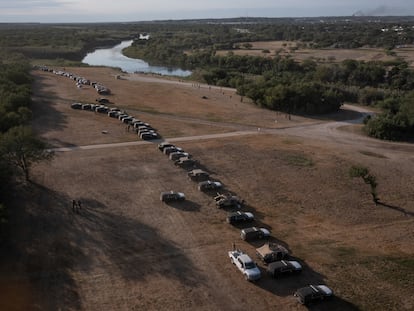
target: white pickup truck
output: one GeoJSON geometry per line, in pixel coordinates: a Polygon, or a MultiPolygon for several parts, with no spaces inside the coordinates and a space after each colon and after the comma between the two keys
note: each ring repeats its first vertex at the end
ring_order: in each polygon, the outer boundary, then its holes
{"type": "Polygon", "coordinates": [[[228,254],[231,260],[232,264],[234,264],[243,274],[246,280],[251,281],[255,281],[259,279],[260,279],[261,275],[260,269],[256,266],[255,262],[246,254],[239,250],[235,250],[233,251],[229,251],[228,254]]]}

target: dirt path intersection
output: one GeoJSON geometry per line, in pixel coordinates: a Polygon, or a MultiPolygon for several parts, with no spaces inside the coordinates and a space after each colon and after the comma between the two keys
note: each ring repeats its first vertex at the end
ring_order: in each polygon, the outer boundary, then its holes
{"type": "MultiPolygon", "coordinates": [[[[234,243],[252,257],[263,242],[244,243],[240,239],[240,228],[226,224],[225,219],[228,211],[216,209],[211,194],[200,193],[196,184],[187,178],[186,171],[175,166],[156,148],[157,142],[141,142],[117,120],[99,114],[70,109],[72,101],[93,102],[98,97],[92,88],[79,89],[67,78],[35,71],[34,106],[34,127],[56,150],[55,160],[34,167],[32,185],[22,187],[15,201],[13,224],[15,239],[11,253],[17,260],[6,261],[2,274],[2,293],[16,292],[12,288],[19,288],[19,295],[9,295],[7,302],[18,310],[268,310],[305,310],[292,296],[293,290],[311,283],[325,283],[335,289],[336,299],[310,308],[316,310],[409,310],[413,308],[411,272],[406,265],[414,256],[413,241],[414,154],[412,145],[381,142],[357,134],[359,128],[346,120],[355,119],[354,107],[345,107],[343,113],[328,120],[294,116],[290,121],[282,114],[263,110],[241,100],[232,90],[199,87],[181,81],[164,83],[164,79],[115,79],[116,71],[103,68],[72,68],[76,73],[102,83],[112,90],[111,103],[155,126],[165,140],[173,142],[191,154],[210,175],[225,184],[225,190],[240,195],[246,202],[244,209],[255,214],[256,224],[272,231],[271,241],[282,244],[304,265],[301,276],[274,280],[265,275],[258,283],[248,283],[230,262],[227,253],[234,243]],[[387,206],[373,207],[366,184],[348,177],[349,167],[354,164],[366,165],[378,177],[380,198],[387,206]],[[165,205],[159,201],[159,193],[166,190],[184,191],[188,200],[181,204],[165,205]],[[79,214],[72,212],[71,199],[83,202],[79,214]]],[[[259,263],[264,275],[266,267],[259,263]]]]}

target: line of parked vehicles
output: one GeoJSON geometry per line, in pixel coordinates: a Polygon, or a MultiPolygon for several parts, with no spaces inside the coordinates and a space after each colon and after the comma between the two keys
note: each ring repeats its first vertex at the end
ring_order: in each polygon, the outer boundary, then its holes
{"type": "MultiPolygon", "coordinates": [[[[238,224],[245,224],[254,222],[255,218],[253,213],[240,210],[245,202],[236,195],[229,193],[217,193],[223,189],[223,184],[219,181],[211,179],[209,173],[197,167],[200,163],[181,148],[167,142],[161,142],[158,146],[159,150],[169,157],[177,167],[186,168],[188,178],[196,182],[199,191],[211,194],[215,192],[214,201],[217,208],[234,210],[226,216],[226,222],[233,225],[238,224]]],[[[267,268],[267,274],[275,278],[287,275],[299,274],[302,270],[302,265],[296,260],[292,260],[288,250],[281,245],[268,242],[256,249],[256,255],[267,268]]],[[[161,137],[151,125],[129,115],[120,109],[115,107],[111,108],[105,105],[111,103],[105,98],[98,98],[97,104],[79,103],[72,103],[71,108],[106,114],[112,118],[116,118],[125,123],[127,127],[137,133],[141,139],[148,140],[157,139],[161,137]]],[[[261,277],[261,271],[255,261],[247,254],[241,250],[235,248],[228,253],[231,263],[235,265],[248,281],[258,281],[261,277]]],[[[295,291],[294,295],[300,303],[307,305],[316,301],[333,297],[333,290],[324,284],[320,285],[309,285],[295,291]]],[[[268,239],[272,233],[266,228],[252,226],[241,229],[240,236],[243,241],[252,241],[260,239],[268,239]]],[[[172,190],[161,192],[160,201],[167,203],[177,201],[186,201],[185,193],[172,190]]],[[[79,83],[90,83],[87,79],[80,78],[62,71],[54,71],[44,66],[39,69],[72,78],[79,83]]],[[[109,90],[95,82],[95,87],[100,94],[108,94],[109,90]]]]}
{"type": "Polygon", "coordinates": [[[76,85],[78,88],[82,88],[84,86],[89,85],[95,88],[99,95],[109,95],[111,92],[109,88],[105,86],[98,82],[93,82],[88,79],[85,78],[71,73],[64,70],[57,70],[50,68],[47,66],[36,66],[34,67],[38,69],[46,72],[50,72],[56,75],[66,77],[70,79],[75,81],[76,85]]]}
{"type": "Polygon", "coordinates": [[[160,136],[156,130],[149,124],[126,113],[120,109],[115,107],[111,108],[107,106],[102,104],[101,102],[105,102],[105,98],[101,98],[96,101],[101,104],[75,103],[71,104],[71,109],[77,109],[96,112],[109,115],[109,117],[118,119],[128,127],[128,130],[135,132],[141,139],[146,140],[151,140],[160,138],[160,136]]]}
{"type": "MultiPolygon", "coordinates": [[[[107,98],[103,97],[96,99],[97,104],[83,103],[72,103],[71,108],[106,114],[110,117],[119,119],[122,122],[126,124],[128,130],[130,129],[136,133],[142,140],[151,140],[160,138],[160,136],[154,128],[148,123],[142,121],[130,115],[118,108],[114,107],[111,108],[106,105],[111,103],[107,98]]],[[[38,69],[46,72],[50,72],[56,75],[66,77],[75,81],[77,86],[88,85],[93,86],[99,95],[107,95],[111,94],[110,89],[98,82],[92,82],[88,79],[71,73],[64,70],[55,70],[46,66],[34,66],[38,69]]]]}
{"type": "MultiPolygon", "coordinates": [[[[174,163],[177,166],[187,169],[187,175],[192,180],[198,182],[198,190],[205,192],[210,193],[219,191],[223,189],[223,184],[217,180],[212,180],[207,172],[201,169],[197,168],[199,162],[181,148],[167,142],[163,142],[158,145],[158,149],[169,157],[174,163]]],[[[274,278],[278,278],[283,276],[299,274],[302,270],[302,266],[300,262],[291,258],[288,250],[280,244],[267,242],[260,247],[256,249],[256,254],[263,264],[267,266],[266,270],[268,275],[274,278]]],[[[250,223],[255,220],[253,213],[240,210],[244,204],[244,200],[242,200],[237,196],[230,193],[224,194],[217,193],[214,199],[217,208],[230,208],[234,210],[227,215],[226,222],[230,224],[250,223]]],[[[235,265],[248,281],[257,281],[262,277],[261,270],[251,257],[239,249],[234,249],[228,252],[231,263],[235,265]]],[[[295,291],[294,295],[300,303],[307,305],[316,301],[331,298],[334,292],[326,285],[321,284],[319,285],[309,285],[295,291]]],[[[266,228],[253,226],[241,229],[240,234],[241,239],[245,241],[251,241],[270,238],[271,232],[266,228]]],[[[182,201],[186,200],[184,192],[171,191],[161,192],[160,198],[162,202],[182,201]]]]}

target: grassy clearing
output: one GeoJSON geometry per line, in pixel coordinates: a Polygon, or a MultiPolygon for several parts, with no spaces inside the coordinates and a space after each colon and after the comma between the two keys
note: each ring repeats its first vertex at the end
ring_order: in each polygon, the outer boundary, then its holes
{"type": "Polygon", "coordinates": [[[288,139],[284,139],[282,142],[287,145],[301,145],[302,143],[301,141],[294,139],[290,139],[290,138],[288,139]]]}
{"type": "Polygon", "coordinates": [[[414,258],[410,257],[404,258],[399,257],[397,258],[388,257],[386,258],[379,258],[371,268],[375,271],[382,280],[399,287],[407,289],[411,289],[414,288],[414,258]]]}
{"type": "Polygon", "coordinates": [[[338,260],[347,262],[351,260],[355,257],[358,252],[358,251],[356,248],[344,246],[340,246],[332,248],[332,255],[338,258],[338,260]]]}
{"type": "Polygon", "coordinates": [[[293,166],[304,167],[310,167],[314,166],[314,161],[309,157],[303,154],[299,153],[291,153],[283,156],[282,159],[288,164],[293,166]]]}

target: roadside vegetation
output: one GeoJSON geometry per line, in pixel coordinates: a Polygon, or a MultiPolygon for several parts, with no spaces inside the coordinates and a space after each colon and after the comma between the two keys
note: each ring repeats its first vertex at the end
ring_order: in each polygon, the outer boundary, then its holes
{"type": "Polygon", "coordinates": [[[15,56],[0,59],[0,240],[4,237],[8,214],[7,207],[8,196],[13,186],[13,181],[20,176],[23,175],[26,181],[30,181],[30,168],[32,164],[52,157],[51,153],[46,152],[46,145],[35,136],[29,125],[32,113],[30,108],[31,100],[31,87],[32,79],[30,75],[31,66],[23,56],[15,56]]]}
{"type": "Polygon", "coordinates": [[[125,39],[136,39],[131,47],[124,49],[125,55],[146,60],[152,64],[193,70],[193,79],[197,79],[212,85],[234,87],[242,97],[248,97],[258,106],[291,114],[323,114],[337,111],[343,103],[348,102],[379,107],[384,112],[366,120],[365,130],[371,136],[382,139],[397,140],[412,140],[414,136],[413,95],[411,91],[414,87],[414,73],[407,62],[395,56],[398,48],[414,43],[413,19],[409,17],[382,17],[374,21],[365,17],[342,18],[316,18],[293,19],[245,18],[219,20],[160,21],[112,24],[13,25],[5,24],[0,27],[0,47],[10,55],[20,53],[26,56],[35,64],[42,60],[54,65],[67,66],[80,63],[86,53],[98,47],[111,46],[125,39]],[[261,56],[237,55],[232,51],[243,49],[248,50],[252,48],[252,41],[283,41],[295,43],[289,50],[331,48],[336,49],[370,47],[383,49],[387,55],[396,57],[391,62],[346,60],[340,63],[318,61],[310,58],[300,62],[280,52],[272,53],[265,48],[261,56]],[[139,34],[150,33],[150,40],[139,40],[139,34]],[[229,51],[225,55],[217,53],[224,50],[229,51]]]}
{"type": "MultiPolygon", "coordinates": [[[[198,306],[230,308],[247,294],[254,298],[248,305],[266,309],[278,304],[281,309],[298,308],[291,303],[292,288],[303,282],[326,282],[333,286],[337,297],[323,308],[335,310],[373,310],[410,308],[413,299],[407,299],[413,284],[410,227],[409,211],[411,166],[404,160],[407,153],[396,153],[392,161],[386,161],[389,152],[385,147],[376,149],[350,140],[332,142],[313,139],[316,135],[298,136],[262,134],[180,143],[231,191],[238,191],[248,203],[247,209],[255,213],[258,225],[268,224],[274,234],[271,240],[285,244],[307,266],[302,280],[262,282],[255,286],[245,286],[222,261],[223,251],[234,244],[235,228],[227,229],[223,223],[223,211],[216,209],[212,198],[189,184],[185,171],[180,172],[151,145],[129,148],[100,150],[61,154],[55,162],[40,165],[33,174],[35,183],[22,187],[30,178],[31,164],[51,158],[51,154],[45,151],[46,145],[37,139],[30,128],[32,91],[35,98],[48,98],[56,109],[37,101],[33,107],[34,114],[51,117],[62,114],[66,121],[49,123],[40,118],[34,121],[36,128],[52,142],[66,146],[98,144],[101,139],[111,143],[129,140],[123,126],[95,115],[72,110],[68,104],[81,96],[71,80],[58,77],[49,72],[34,72],[35,84],[30,76],[31,65],[49,57],[52,64],[61,66],[69,63],[58,47],[49,54],[19,56],[17,48],[1,59],[0,84],[0,163],[0,185],[20,192],[3,190],[0,197],[0,231],[7,227],[8,193],[19,193],[10,206],[22,207],[27,214],[16,217],[16,252],[12,253],[11,280],[29,280],[33,305],[55,310],[64,304],[73,309],[118,308],[122,305],[137,309],[161,308],[167,304],[176,310],[193,309],[198,306]],[[186,205],[168,206],[160,204],[157,189],[172,189],[184,191],[189,199],[186,205]],[[359,199],[371,194],[375,203],[378,179],[385,204],[381,208],[369,209],[372,204],[359,199]],[[75,214],[71,202],[74,198],[82,200],[82,212],[75,214]],[[168,268],[163,260],[155,260],[162,254],[170,258],[168,268]],[[364,165],[350,168],[349,158],[364,165]]],[[[291,113],[316,114],[336,111],[345,100],[380,107],[399,118],[410,114],[411,71],[402,59],[386,63],[349,60],[339,63],[321,63],[311,59],[301,62],[282,55],[240,56],[233,53],[219,57],[216,50],[200,44],[199,48],[187,50],[174,49],[187,60],[192,59],[191,67],[200,79],[219,86],[235,86],[242,97],[250,97],[259,106],[291,113]],[[406,107],[401,98],[407,98],[406,107]]],[[[115,86],[114,102],[140,115],[169,136],[195,136],[191,130],[210,133],[228,132],[227,124],[199,124],[198,119],[226,121],[242,109],[246,117],[236,128],[253,120],[261,126],[264,115],[275,115],[232,98],[215,88],[209,93],[219,98],[202,98],[203,92],[184,83],[152,84],[114,79],[115,71],[99,68],[91,69],[75,68],[92,75],[92,82],[104,77],[115,86]],[[196,117],[187,117],[186,109],[197,111],[196,117]]],[[[154,41],[158,31],[167,32],[172,41],[183,26],[207,37],[224,28],[230,31],[221,35],[234,41],[241,48],[250,49],[249,40],[258,39],[252,32],[233,31],[234,25],[212,25],[193,22],[190,27],[185,23],[160,23],[154,25],[154,41]]],[[[89,35],[107,31],[111,39],[127,39],[133,33],[149,31],[151,24],[97,26],[89,35]]],[[[58,32],[64,28],[76,51],[72,56],[75,64],[87,45],[77,44],[77,36],[86,29],[96,25],[60,26],[44,26],[43,31],[58,32]]],[[[82,100],[95,102],[96,92],[85,88],[82,100]]],[[[138,41],[144,51],[151,40],[138,41]]],[[[256,246],[239,244],[253,253],[256,246]]],[[[22,287],[19,283],[18,300],[23,301],[22,287]]],[[[37,35],[47,42],[46,35],[37,29],[37,35]]],[[[366,119],[367,127],[375,122],[376,118],[366,119]]],[[[106,41],[104,33],[100,44],[106,41]]]]}
{"type": "Polygon", "coordinates": [[[414,105],[410,91],[414,85],[414,73],[406,61],[396,57],[393,61],[366,61],[346,60],[340,63],[321,63],[311,58],[299,63],[289,55],[263,53],[263,56],[237,55],[231,50],[252,48],[250,42],[258,40],[284,40],[298,43],[295,48],[349,48],[372,47],[385,49],[387,55],[395,55],[395,49],[414,42],[414,32],[410,23],[405,24],[400,21],[398,28],[393,20],[384,20],[383,24],[374,23],[361,19],[337,21],[331,18],[323,22],[318,22],[283,20],[243,24],[242,29],[232,24],[181,25],[152,32],[151,40],[136,40],[133,45],[123,51],[127,56],[141,58],[155,64],[180,67],[193,70],[197,77],[212,85],[225,86],[237,88],[238,94],[249,98],[259,106],[292,114],[321,114],[337,111],[343,103],[348,102],[380,107],[384,112],[371,119],[367,118],[365,130],[371,136],[382,139],[397,140],[412,140],[414,136],[414,119],[412,112],[414,105]],[[221,50],[228,50],[227,55],[217,54],[221,50]]]}

